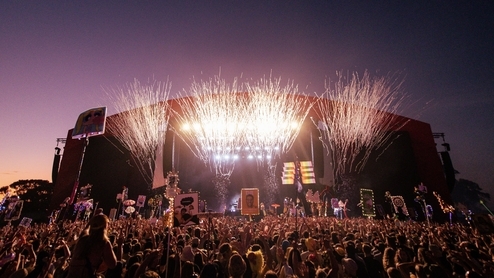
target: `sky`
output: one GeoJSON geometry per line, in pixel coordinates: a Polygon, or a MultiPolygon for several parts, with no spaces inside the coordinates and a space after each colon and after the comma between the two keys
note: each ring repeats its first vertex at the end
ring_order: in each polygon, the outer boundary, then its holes
{"type": "Polygon", "coordinates": [[[257,80],[268,75],[299,85],[299,91],[316,95],[324,92],[326,82],[335,78],[337,72],[347,73],[368,71],[375,76],[396,74],[405,81],[401,89],[411,103],[400,114],[431,124],[432,132],[445,133],[445,141],[450,144],[453,166],[459,173],[457,177],[475,182],[494,197],[494,109],[494,22],[491,17],[494,12],[494,1],[292,1],[288,0],[248,1],[9,1],[0,1],[0,188],[22,179],[51,179],[51,171],[57,138],[65,138],[69,129],[73,128],[79,114],[94,107],[107,106],[109,115],[116,113],[107,92],[137,80],[144,84],[149,80],[168,81],[171,86],[171,98],[188,89],[193,80],[207,80],[219,74],[230,84],[236,77],[257,80]]]}

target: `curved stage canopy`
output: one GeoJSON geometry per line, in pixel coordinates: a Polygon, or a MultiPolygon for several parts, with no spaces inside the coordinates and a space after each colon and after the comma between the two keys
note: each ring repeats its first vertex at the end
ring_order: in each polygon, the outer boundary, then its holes
{"type": "MultiPolygon", "coordinates": [[[[237,201],[242,188],[260,188],[260,202],[282,204],[284,197],[293,196],[293,186],[281,184],[281,179],[283,162],[292,161],[296,155],[301,160],[313,160],[316,183],[306,186],[314,191],[322,191],[326,185],[338,187],[341,181],[338,177],[334,178],[332,162],[321,142],[319,131],[314,123],[320,117],[315,104],[310,110],[290,150],[273,159],[276,164],[275,179],[278,195],[268,200],[269,191],[266,187],[265,167],[257,164],[252,160],[239,158],[230,177],[230,183],[224,190],[226,204],[219,204],[215,195],[217,191],[212,181],[215,177],[209,166],[197,158],[181,138],[168,128],[163,149],[163,174],[171,171],[173,167],[179,172],[179,187],[184,191],[196,191],[200,194],[199,198],[206,201],[210,210],[222,211],[225,205],[229,207],[237,201]]],[[[389,130],[395,139],[389,145],[372,151],[366,164],[355,177],[356,187],[374,190],[376,204],[384,204],[384,193],[389,190],[392,195],[403,195],[408,207],[414,205],[414,187],[422,181],[428,188],[430,193],[426,197],[428,204],[432,205],[435,211],[441,211],[432,191],[438,192],[446,202],[451,201],[442,164],[437,151],[430,125],[423,122],[403,117],[397,116],[396,121],[407,122],[397,130],[389,130]]],[[[116,195],[121,192],[123,186],[127,186],[129,198],[135,200],[140,195],[153,196],[156,191],[151,190],[151,185],[139,172],[131,155],[113,135],[108,132],[109,128],[113,123],[111,119],[119,115],[113,115],[107,118],[107,132],[103,135],[90,138],[84,156],[79,185],[93,184],[91,196],[107,214],[111,208],[117,208],[116,195]]],[[[72,130],[69,130],[52,200],[51,207],[55,209],[70,195],[78,174],[83,148],[83,140],[71,139],[72,130]]],[[[176,98],[167,102],[173,110],[179,111],[176,98]]],[[[312,101],[326,101],[330,106],[331,100],[308,97],[312,101]]],[[[169,122],[172,127],[176,123],[176,117],[171,116],[169,122]]],[[[354,203],[350,205],[355,211],[359,210],[354,203]]]]}

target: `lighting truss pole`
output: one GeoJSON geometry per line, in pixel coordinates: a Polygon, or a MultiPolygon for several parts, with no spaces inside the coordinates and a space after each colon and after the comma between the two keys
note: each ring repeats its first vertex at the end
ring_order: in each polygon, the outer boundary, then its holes
{"type": "Polygon", "coordinates": [[[78,187],[84,159],[86,149],[89,142],[89,137],[87,136],[85,136],[83,140],[83,147],[81,159],[79,163],[79,167],[75,182],[73,187],[69,203],[71,206],[74,202],[74,201],[78,187]]]}

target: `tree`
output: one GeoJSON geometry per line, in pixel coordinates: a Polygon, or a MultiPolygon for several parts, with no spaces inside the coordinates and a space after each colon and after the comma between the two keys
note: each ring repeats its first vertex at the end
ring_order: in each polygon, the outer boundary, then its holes
{"type": "Polygon", "coordinates": [[[452,193],[452,198],[455,204],[461,203],[474,213],[478,213],[485,212],[485,208],[481,205],[480,201],[486,202],[490,200],[490,194],[482,191],[484,190],[476,183],[468,180],[462,179],[457,180],[452,193]]]}
{"type": "Polygon", "coordinates": [[[45,221],[49,214],[48,210],[51,197],[53,193],[53,184],[46,180],[19,180],[19,181],[12,183],[9,187],[14,190],[15,195],[19,196],[20,200],[24,201],[21,217],[29,217],[36,221],[36,220],[45,221]]]}

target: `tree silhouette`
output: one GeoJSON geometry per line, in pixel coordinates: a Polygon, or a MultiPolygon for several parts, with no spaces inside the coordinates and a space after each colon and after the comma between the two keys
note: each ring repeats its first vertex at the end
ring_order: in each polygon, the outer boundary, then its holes
{"type": "Polygon", "coordinates": [[[46,180],[19,180],[19,181],[12,183],[9,187],[14,190],[14,195],[19,196],[20,200],[24,201],[21,217],[27,217],[32,218],[36,221],[44,221],[48,218],[49,212],[48,210],[51,197],[53,193],[53,184],[46,180]]]}
{"type": "Polygon", "coordinates": [[[452,193],[452,198],[455,204],[461,203],[474,213],[481,213],[486,212],[485,208],[481,205],[480,201],[486,202],[490,200],[490,194],[482,191],[484,190],[476,183],[468,180],[462,179],[457,180],[452,193]]]}

